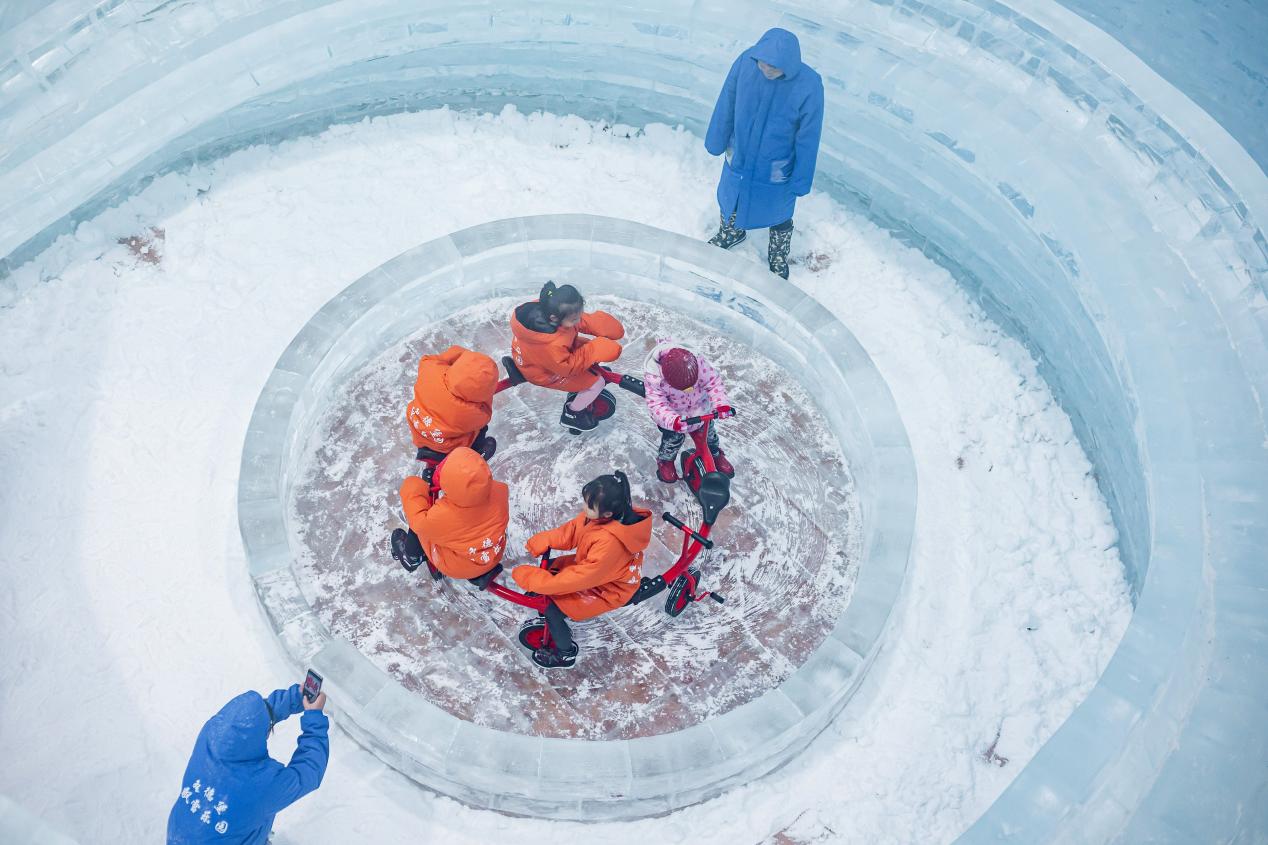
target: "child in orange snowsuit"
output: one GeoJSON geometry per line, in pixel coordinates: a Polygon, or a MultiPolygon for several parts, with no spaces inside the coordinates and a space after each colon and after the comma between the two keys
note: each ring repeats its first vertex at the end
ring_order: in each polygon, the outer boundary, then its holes
{"type": "MultiPolygon", "coordinates": [[[[543,668],[567,668],[574,665],[578,652],[566,619],[586,620],[625,605],[639,588],[644,552],[650,542],[653,522],[649,510],[631,505],[629,480],[619,471],[590,481],[581,489],[585,508],[576,518],[553,530],[537,533],[525,543],[530,554],[539,557],[551,549],[575,549],[575,553],[554,559],[549,570],[535,565],[521,565],[512,570],[512,578],[524,590],[551,598],[544,613],[554,646],[535,649],[532,660],[543,668]]],[[[536,619],[524,623],[524,628],[540,625],[536,619]]]]}
{"type": "Polygon", "coordinates": [[[497,365],[489,356],[454,345],[438,355],[425,355],[420,360],[412,399],[407,408],[406,415],[413,444],[418,450],[417,458],[422,461],[429,453],[445,455],[460,447],[472,447],[486,460],[491,458],[496,448],[496,440],[486,434],[492,413],[492,402],[498,379],[497,365]]]}
{"type": "Polygon", "coordinates": [[[560,422],[574,429],[591,430],[604,418],[592,405],[603,389],[605,382],[593,369],[598,363],[615,361],[623,350],[616,341],[624,336],[624,328],[618,320],[604,311],[586,312],[582,295],[571,285],[556,286],[553,282],[546,282],[537,301],[522,304],[512,313],[512,357],[517,367],[529,382],[537,385],[568,392],[560,422]],[[591,340],[580,338],[580,334],[591,335],[591,340]]]}
{"type": "Polygon", "coordinates": [[[457,447],[435,468],[431,483],[439,488],[439,495],[433,500],[428,482],[412,475],[401,484],[400,495],[409,530],[397,529],[392,534],[393,556],[411,573],[425,562],[429,563],[434,579],[444,575],[454,578],[476,579],[496,567],[504,554],[509,513],[509,487],[493,479],[487,462],[471,448],[457,447]]]}

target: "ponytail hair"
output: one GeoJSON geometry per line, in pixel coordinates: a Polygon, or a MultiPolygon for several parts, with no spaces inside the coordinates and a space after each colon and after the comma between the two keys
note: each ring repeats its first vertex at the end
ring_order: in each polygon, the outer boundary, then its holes
{"type": "Polygon", "coordinates": [[[584,298],[574,286],[566,284],[558,287],[553,281],[548,281],[541,290],[539,297],[539,302],[544,312],[552,321],[556,323],[582,312],[585,304],[584,298]]]}
{"type": "Polygon", "coordinates": [[[640,521],[642,517],[633,510],[630,487],[627,476],[619,470],[615,470],[612,474],[600,476],[587,483],[582,490],[582,496],[585,503],[596,510],[600,515],[611,513],[613,519],[625,524],[630,524],[640,521]]]}

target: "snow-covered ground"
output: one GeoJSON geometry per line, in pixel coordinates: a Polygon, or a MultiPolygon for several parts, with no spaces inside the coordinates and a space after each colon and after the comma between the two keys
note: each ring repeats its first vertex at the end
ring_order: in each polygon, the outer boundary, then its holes
{"type": "MultiPolygon", "coordinates": [[[[549,116],[464,116],[441,110],[345,126],[274,148],[253,148],[191,173],[168,175],[17,271],[19,283],[43,281],[0,311],[0,603],[0,760],[0,790],[83,842],[157,842],[197,729],[223,702],[246,687],[266,691],[293,681],[258,609],[246,576],[234,505],[239,452],[255,400],[278,354],[318,307],[359,275],[424,240],[490,219],[531,213],[584,212],[621,216],[704,238],[716,223],[713,190],[718,166],[691,135],[658,126],[641,133],[549,116]]],[[[626,824],[578,825],[512,818],[466,807],[420,789],[336,731],[324,786],[277,820],[283,842],[533,842],[947,842],[982,813],[1092,686],[1127,624],[1130,610],[1109,515],[1069,423],[1023,350],[972,308],[948,274],[818,193],[799,204],[792,279],[834,311],[861,340],[892,389],[912,442],[920,489],[912,562],[891,640],[859,694],[867,709],[830,727],[798,760],[762,781],[667,817],[626,824]]],[[[289,756],[295,720],[271,740],[275,756],[289,756]]],[[[740,248],[759,259],[764,232],[740,248]]]]}

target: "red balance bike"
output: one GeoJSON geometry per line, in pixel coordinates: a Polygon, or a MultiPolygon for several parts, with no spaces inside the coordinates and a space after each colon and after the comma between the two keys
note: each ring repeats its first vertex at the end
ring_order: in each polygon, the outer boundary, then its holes
{"type": "MultiPolygon", "coordinates": [[[[642,380],[629,375],[619,374],[601,365],[596,365],[590,368],[590,372],[603,378],[607,384],[614,384],[640,397],[645,397],[645,387],[642,380]]],[[[612,393],[604,388],[589,406],[593,413],[597,422],[601,422],[612,417],[615,412],[616,400],[612,393]]],[[[510,356],[503,356],[502,362],[507,372],[507,377],[498,382],[495,393],[527,381],[510,356]]],[[[582,434],[582,429],[569,427],[570,434],[577,435],[582,434]]],[[[576,394],[569,394],[569,402],[576,394]]]]}
{"type": "MultiPolygon", "coordinates": [[[[700,429],[690,432],[694,447],[681,454],[682,476],[701,508],[701,520],[698,528],[693,528],[670,512],[662,513],[662,519],[684,533],[682,548],[678,560],[664,573],[654,577],[643,577],[638,589],[625,605],[637,605],[668,589],[664,610],[672,617],[678,616],[690,604],[710,597],[721,604],[725,599],[718,593],[700,589],[700,573],[691,567],[702,551],[715,547],[709,536],[718,517],[730,501],[730,478],[717,470],[706,440],[710,425],[725,417],[715,412],[684,420],[688,425],[703,424],[700,429]]],[[[544,616],[550,598],[509,588],[496,581],[505,568],[499,563],[484,575],[468,580],[471,584],[504,600],[536,611],[539,617],[522,626],[519,632],[520,644],[532,650],[554,647],[544,616]]],[[[605,367],[597,366],[591,369],[607,381],[641,397],[645,395],[644,383],[640,379],[616,373],[605,367]]],[[[435,470],[446,455],[420,449],[419,456],[427,465],[422,475],[428,481],[433,500],[439,493],[435,470]]],[[[525,378],[507,355],[502,361],[509,375],[498,383],[496,393],[525,382],[525,378]]],[[[615,399],[605,389],[595,401],[606,401],[605,413],[598,415],[605,420],[615,412],[615,399]]],[[[550,568],[552,554],[549,550],[539,561],[542,568],[550,568]]],[[[443,574],[427,561],[433,579],[440,579],[443,574]]]]}
{"type": "MultiPolygon", "coordinates": [[[[645,397],[645,388],[642,380],[628,375],[620,374],[600,365],[591,368],[591,372],[602,377],[609,384],[614,384],[640,397],[645,397]]],[[[510,356],[503,356],[502,361],[508,375],[496,383],[495,395],[527,381],[510,356]]],[[[447,455],[421,446],[416,452],[416,459],[425,464],[419,476],[430,482],[435,469],[447,455]]],[[[598,421],[606,420],[615,414],[616,398],[605,388],[594,401],[591,406],[598,421]]],[[[581,434],[580,429],[570,429],[570,433],[577,435],[581,434]]]]}
{"type": "MultiPolygon", "coordinates": [[[[683,477],[701,507],[701,523],[694,529],[671,513],[665,512],[661,517],[684,534],[682,548],[678,560],[664,573],[654,577],[643,577],[637,592],[627,601],[626,606],[637,605],[669,589],[663,610],[672,617],[677,617],[692,603],[710,598],[719,603],[725,601],[718,592],[700,589],[700,572],[692,566],[702,551],[715,547],[709,536],[718,517],[730,500],[730,478],[717,470],[707,443],[708,427],[721,416],[716,412],[685,420],[686,424],[704,423],[700,429],[691,433],[694,449],[682,453],[683,477]]],[[[539,617],[520,627],[519,638],[520,644],[532,650],[554,646],[543,615],[549,598],[533,594],[523,594],[499,584],[495,580],[502,570],[501,564],[479,579],[471,580],[483,589],[516,604],[536,610],[539,617]]],[[[549,552],[541,558],[541,566],[549,569],[551,558],[549,552]]]]}
{"type": "Polygon", "coordinates": [[[694,448],[681,452],[682,479],[688,486],[701,508],[701,520],[698,528],[693,529],[669,511],[661,517],[683,533],[682,549],[676,562],[662,575],[651,578],[644,577],[639,589],[627,604],[636,604],[655,596],[665,589],[669,590],[664,609],[667,614],[676,617],[691,603],[710,598],[722,604],[723,598],[718,593],[700,589],[700,572],[691,566],[701,552],[714,546],[710,535],[717,518],[730,501],[730,478],[718,470],[707,444],[709,428],[715,421],[734,415],[733,410],[725,416],[715,412],[683,420],[688,425],[704,424],[690,433],[694,448]]]}

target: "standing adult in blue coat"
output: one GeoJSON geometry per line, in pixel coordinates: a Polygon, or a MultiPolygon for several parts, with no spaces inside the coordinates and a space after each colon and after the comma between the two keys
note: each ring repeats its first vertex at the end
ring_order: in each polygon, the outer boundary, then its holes
{"type": "Polygon", "coordinates": [[[822,125],[824,96],[821,78],[814,70],[802,63],[799,43],[794,33],[774,27],[732,64],[712,115],[704,143],[711,155],[727,154],[717,191],[721,227],[709,243],[728,249],[744,241],[748,228],[770,228],[768,259],[770,270],[786,279],[796,198],[809,193],[814,175],[822,125]]]}
{"type": "Polygon", "coordinates": [[[327,697],[322,693],[309,703],[297,683],[288,689],[274,691],[267,699],[252,690],[235,697],[203,726],[184,775],[182,789],[170,813],[167,832],[168,845],[201,845],[205,843],[231,843],[235,845],[266,845],[275,814],[320,786],[329,757],[328,718],[322,711],[327,697]],[[287,767],[269,757],[266,742],[275,724],[301,711],[301,735],[287,767]]]}

